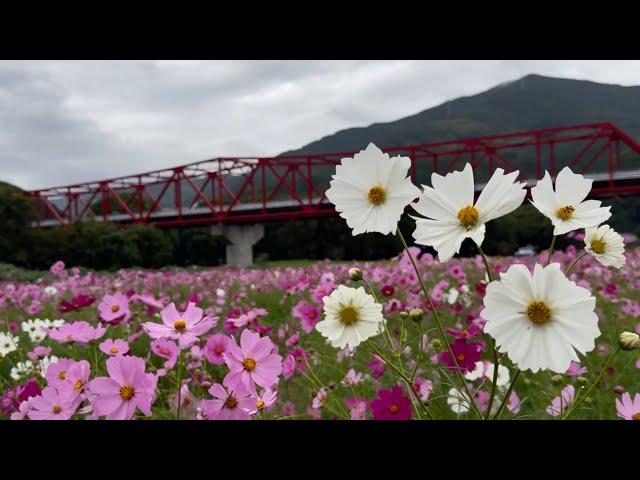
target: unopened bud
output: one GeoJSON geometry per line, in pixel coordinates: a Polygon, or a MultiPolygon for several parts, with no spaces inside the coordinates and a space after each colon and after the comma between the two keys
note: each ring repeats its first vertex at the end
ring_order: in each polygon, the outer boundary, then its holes
{"type": "Polygon", "coordinates": [[[551,376],[551,382],[555,384],[559,384],[563,382],[563,376],[559,374],[558,374],[551,376]]]}
{"type": "Polygon", "coordinates": [[[399,314],[399,316],[403,319],[405,319],[409,317],[409,313],[405,311],[401,311],[399,314]]]}
{"type": "Polygon", "coordinates": [[[352,281],[357,281],[362,280],[363,276],[362,271],[358,268],[352,268],[350,269],[349,270],[349,276],[352,281]]]}
{"type": "Polygon", "coordinates": [[[615,393],[620,395],[626,392],[625,391],[624,387],[617,385],[618,386],[614,387],[614,391],[615,393]]]}
{"type": "Polygon", "coordinates": [[[432,348],[437,352],[440,352],[442,347],[442,343],[440,339],[434,338],[436,339],[432,339],[430,343],[432,348]]]}
{"type": "Polygon", "coordinates": [[[327,387],[332,390],[333,389],[335,388],[336,384],[334,381],[330,381],[329,383],[328,381],[327,387]]]}
{"type": "Polygon", "coordinates": [[[576,378],[576,380],[579,385],[585,385],[588,381],[588,379],[584,377],[580,376],[576,378]]]}
{"type": "Polygon", "coordinates": [[[416,308],[418,309],[412,309],[409,313],[409,318],[417,322],[421,321],[424,315],[424,313],[422,309],[416,308]]]}
{"type": "Polygon", "coordinates": [[[625,331],[620,334],[618,341],[620,348],[625,350],[629,350],[640,349],[640,335],[629,331],[625,331]]]}

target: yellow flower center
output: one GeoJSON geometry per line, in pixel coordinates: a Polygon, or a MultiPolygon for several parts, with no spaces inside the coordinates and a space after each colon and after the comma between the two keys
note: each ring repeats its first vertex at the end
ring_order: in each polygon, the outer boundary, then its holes
{"type": "Polygon", "coordinates": [[[256,363],[254,359],[250,358],[246,358],[243,362],[243,366],[245,370],[249,372],[253,371],[256,367],[256,363]]]}
{"type": "Polygon", "coordinates": [[[463,354],[458,354],[456,357],[457,361],[460,362],[464,361],[465,357],[465,355],[463,354]]]}
{"type": "Polygon", "coordinates": [[[265,404],[265,402],[261,399],[256,402],[256,406],[258,410],[262,410],[264,408],[265,404]]]}
{"type": "Polygon", "coordinates": [[[59,414],[62,410],[61,406],[56,404],[52,408],[52,412],[55,414],[59,414]]]}
{"type": "Polygon", "coordinates": [[[110,350],[111,353],[115,353],[114,354],[119,352],[118,348],[116,347],[112,347],[110,350]]]}
{"type": "Polygon", "coordinates": [[[221,346],[217,346],[214,351],[217,355],[221,355],[223,352],[223,348],[221,346]]]}
{"type": "Polygon", "coordinates": [[[389,407],[389,409],[390,413],[395,414],[399,411],[399,409],[397,405],[394,404],[389,407]]]}
{"type": "Polygon", "coordinates": [[[541,301],[532,301],[528,306],[526,312],[527,316],[531,322],[537,325],[542,325],[548,323],[551,319],[552,314],[551,310],[547,304],[541,301]]]}
{"type": "Polygon", "coordinates": [[[223,406],[224,408],[233,409],[234,409],[238,406],[238,402],[236,398],[232,396],[229,396],[226,400],[223,406]]]}
{"type": "Polygon", "coordinates": [[[120,397],[124,400],[128,401],[129,400],[134,396],[135,392],[135,391],[132,386],[127,385],[125,385],[120,388],[120,397]]]}
{"type": "Polygon", "coordinates": [[[169,349],[165,347],[163,347],[160,349],[160,353],[164,355],[169,355],[170,353],[169,349]]]}
{"type": "Polygon", "coordinates": [[[174,322],[174,329],[179,332],[181,332],[185,330],[186,326],[186,322],[182,319],[179,319],[174,322]]]}
{"type": "Polygon", "coordinates": [[[638,412],[632,415],[633,420],[640,420],[640,412],[638,412]]]}
{"type": "Polygon", "coordinates": [[[460,222],[460,225],[467,230],[473,229],[477,224],[479,217],[479,213],[476,207],[472,205],[468,205],[458,211],[457,217],[460,222]]]}
{"type": "Polygon", "coordinates": [[[111,309],[113,313],[117,313],[120,309],[120,306],[116,304],[112,305],[111,309]]]}
{"type": "Polygon", "coordinates": [[[368,195],[368,199],[369,203],[375,206],[378,206],[385,203],[386,197],[386,192],[384,188],[380,185],[376,184],[369,190],[368,195]]]}
{"type": "Polygon", "coordinates": [[[358,313],[353,307],[349,306],[344,308],[340,310],[339,314],[339,318],[342,323],[347,326],[352,325],[356,323],[358,319],[358,313]]]}
{"type": "Polygon", "coordinates": [[[74,384],[74,390],[79,390],[83,387],[84,383],[81,379],[78,379],[74,384]]]}
{"type": "Polygon", "coordinates": [[[606,249],[606,242],[603,241],[599,239],[596,239],[591,242],[591,249],[594,253],[599,254],[604,254],[606,249]]]}
{"type": "Polygon", "coordinates": [[[4,344],[4,348],[9,348],[11,346],[9,342],[8,342],[4,344]]]}
{"type": "Polygon", "coordinates": [[[60,371],[58,374],[59,379],[64,380],[66,379],[66,371],[60,371]]]}
{"type": "Polygon", "coordinates": [[[558,209],[556,213],[557,217],[565,221],[571,219],[575,211],[574,207],[570,205],[566,205],[558,209]]]}

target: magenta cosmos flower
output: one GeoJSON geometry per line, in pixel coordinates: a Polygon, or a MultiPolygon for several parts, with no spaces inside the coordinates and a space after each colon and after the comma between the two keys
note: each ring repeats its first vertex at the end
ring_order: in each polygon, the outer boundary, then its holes
{"type": "MultiPolygon", "coordinates": [[[[468,372],[474,370],[476,362],[480,360],[483,352],[483,345],[478,343],[468,342],[461,338],[457,338],[451,345],[451,349],[455,357],[457,364],[462,372],[468,372]]],[[[455,363],[447,350],[446,350],[437,355],[437,360],[446,364],[451,371],[455,372],[455,363]]]]}
{"type": "Polygon", "coordinates": [[[292,310],[292,315],[300,319],[302,330],[309,335],[313,330],[315,325],[320,319],[319,311],[315,306],[301,299],[292,310]]]}
{"type": "Polygon", "coordinates": [[[98,306],[100,316],[105,322],[113,324],[122,321],[127,322],[131,317],[131,313],[129,305],[129,300],[127,296],[117,291],[114,295],[105,295],[104,297],[98,306]]]}
{"type": "Polygon", "coordinates": [[[126,341],[119,339],[107,339],[99,345],[99,349],[106,354],[110,356],[121,355],[126,354],[129,350],[129,345],[126,341]]]}
{"type": "Polygon", "coordinates": [[[69,393],[69,386],[65,384],[54,387],[46,387],[40,396],[34,398],[31,403],[31,408],[27,414],[30,419],[35,420],[69,420],[75,412],[76,406],[69,393]]]}
{"type": "Polygon", "coordinates": [[[173,340],[177,340],[178,344],[181,349],[187,348],[198,340],[197,337],[206,333],[216,324],[217,317],[203,317],[203,310],[190,302],[187,307],[186,311],[181,314],[178,312],[174,303],[170,304],[160,312],[163,324],[159,324],[154,322],[147,322],[143,324],[144,331],[152,338],[155,339],[165,338],[173,340]]]}
{"type": "Polygon", "coordinates": [[[60,313],[67,313],[78,310],[85,307],[89,306],[95,302],[95,298],[91,296],[84,295],[80,294],[82,295],[75,296],[70,302],[66,300],[62,300],[59,305],[59,309],[60,313]]]}
{"type": "Polygon", "coordinates": [[[621,400],[616,399],[616,405],[617,415],[622,418],[626,420],[640,420],[640,393],[636,393],[633,399],[633,401],[629,393],[623,393],[621,400]]]}
{"type": "Polygon", "coordinates": [[[400,387],[396,385],[390,390],[382,389],[378,391],[378,397],[369,403],[373,413],[373,420],[410,420],[412,416],[411,404],[409,398],[404,396],[400,387]]]}
{"type": "Polygon", "coordinates": [[[147,416],[151,416],[151,406],[157,380],[153,374],[145,373],[145,362],[142,358],[130,356],[116,356],[108,359],[105,364],[110,377],[98,377],[88,383],[88,388],[91,394],[90,398],[95,414],[99,416],[106,415],[107,420],[126,420],[132,418],[137,407],[147,416]]]}
{"type": "Polygon", "coordinates": [[[223,380],[224,386],[236,389],[240,384],[248,390],[254,390],[256,384],[266,389],[278,382],[278,377],[282,371],[282,357],[273,351],[275,346],[268,337],[260,337],[260,334],[244,329],[241,335],[239,347],[233,336],[227,346],[227,350],[224,354],[225,361],[230,370],[223,380]]]}
{"type": "Polygon", "coordinates": [[[208,420],[250,420],[251,416],[250,412],[256,410],[256,399],[250,392],[241,386],[237,389],[229,388],[227,391],[221,384],[214,384],[208,391],[215,399],[202,401],[200,405],[208,420]]]}
{"type": "Polygon", "coordinates": [[[220,333],[215,334],[210,336],[207,341],[204,350],[204,354],[206,358],[210,363],[220,365],[225,363],[224,354],[227,350],[227,346],[230,338],[220,333]]]}

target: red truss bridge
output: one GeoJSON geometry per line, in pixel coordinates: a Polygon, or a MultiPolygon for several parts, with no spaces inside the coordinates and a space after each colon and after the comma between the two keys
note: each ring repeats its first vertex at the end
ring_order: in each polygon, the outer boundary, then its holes
{"type": "MultiPolygon", "coordinates": [[[[178,227],[195,225],[255,223],[278,220],[332,216],[337,214],[324,195],[336,165],[343,157],[352,156],[355,152],[334,153],[269,157],[220,157],[166,169],[110,179],[26,192],[34,199],[36,215],[33,224],[37,228],[63,225],[86,220],[117,222],[124,225],[139,224],[153,224],[159,227],[178,227]]],[[[594,180],[593,196],[640,194],[640,144],[611,123],[595,123],[533,130],[383,149],[390,154],[409,156],[412,161],[411,176],[415,184],[429,184],[432,171],[442,174],[462,168],[467,161],[473,165],[478,190],[496,168],[520,171],[520,180],[531,186],[548,170],[553,177],[564,165],[594,180]]]]}

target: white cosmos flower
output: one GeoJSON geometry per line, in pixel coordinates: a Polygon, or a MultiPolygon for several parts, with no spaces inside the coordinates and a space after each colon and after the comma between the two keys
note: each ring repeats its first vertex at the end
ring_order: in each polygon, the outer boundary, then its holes
{"type": "Polygon", "coordinates": [[[485,223],[514,211],[522,204],[526,194],[525,183],[514,183],[519,173],[515,171],[505,175],[503,169],[496,169],[489,181],[474,204],[475,187],[472,167],[468,162],[463,171],[455,171],[443,176],[436,173],[432,174],[432,187],[423,186],[423,192],[418,201],[411,205],[420,214],[428,218],[413,217],[416,221],[416,228],[413,234],[416,243],[431,246],[437,251],[440,262],[448,261],[454,254],[459,252],[462,243],[466,238],[470,238],[480,247],[485,237],[485,223]]]}
{"type": "Polygon", "coordinates": [[[11,378],[15,380],[19,380],[23,376],[30,372],[33,368],[33,363],[29,360],[22,362],[18,362],[15,366],[11,368],[10,374],[11,378]]]}
{"type": "Polygon", "coordinates": [[[448,392],[447,404],[448,404],[453,412],[457,414],[460,414],[469,412],[471,403],[467,394],[455,388],[451,388],[448,392]]]}
{"type": "MultiPolygon", "coordinates": [[[[498,368],[496,383],[496,386],[500,387],[504,387],[509,383],[510,377],[509,369],[503,365],[499,365],[498,368]]],[[[486,378],[492,382],[494,373],[494,365],[492,362],[488,362],[486,373],[486,378]]]]}
{"type": "Polygon", "coordinates": [[[1,359],[10,353],[16,350],[19,342],[19,337],[13,336],[9,333],[0,332],[0,359],[1,359]]]}
{"type": "Polygon", "coordinates": [[[546,171],[542,180],[538,181],[535,187],[531,189],[532,203],[538,210],[550,219],[554,227],[553,235],[561,235],[577,229],[595,227],[611,217],[610,207],[601,207],[601,202],[596,200],[585,200],[591,189],[593,180],[585,179],[582,175],[573,173],[569,167],[564,167],[556,177],[554,191],[550,175],[546,171]]]}
{"type": "Polygon", "coordinates": [[[607,225],[603,225],[597,228],[589,228],[585,229],[585,250],[603,265],[618,268],[622,267],[625,263],[626,259],[624,253],[625,247],[623,237],[607,225]]]}
{"type": "Polygon", "coordinates": [[[376,232],[387,234],[395,232],[397,225],[406,206],[420,195],[420,191],[407,176],[411,163],[410,157],[390,157],[371,142],[367,147],[352,158],[343,158],[337,167],[325,195],[335,206],[341,217],[345,219],[354,236],[366,232],[376,232]]]}
{"type": "Polygon", "coordinates": [[[597,317],[594,312],[595,300],[588,290],[567,279],[557,262],[544,267],[536,263],[533,276],[525,265],[512,265],[499,279],[488,284],[484,301],[484,307],[480,315],[486,320],[484,331],[493,337],[502,352],[506,352],[511,360],[522,370],[530,369],[534,373],[540,370],[548,369],[558,373],[566,372],[572,361],[580,362],[575,350],[583,354],[595,348],[595,340],[600,334],[597,317]]]}
{"type": "Polygon", "coordinates": [[[47,295],[54,296],[57,294],[57,289],[53,286],[46,286],[44,290],[47,295]]]}
{"type": "Polygon", "coordinates": [[[364,288],[360,287],[356,289],[341,285],[329,295],[323,298],[325,319],[316,324],[315,328],[328,339],[333,347],[342,348],[346,346],[353,349],[368,338],[378,334],[383,320],[382,311],[382,305],[376,303],[373,297],[365,292],[364,288]]]}
{"type": "Polygon", "coordinates": [[[55,364],[58,360],[58,357],[52,355],[48,357],[44,357],[39,361],[38,366],[38,370],[40,374],[42,377],[46,377],[46,373],[48,369],[51,364],[55,364]]]}

